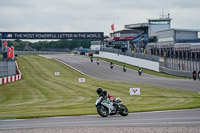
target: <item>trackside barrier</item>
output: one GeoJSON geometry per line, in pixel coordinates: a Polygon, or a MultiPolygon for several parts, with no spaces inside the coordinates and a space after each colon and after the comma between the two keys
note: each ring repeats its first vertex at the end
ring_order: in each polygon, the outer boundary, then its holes
{"type": "Polygon", "coordinates": [[[22,80],[22,74],[20,70],[19,69],[17,62],[15,62],[16,64],[17,70],[19,74],[5,77],[0,78],[0,85],[6,84],[7,83],[14,82],[20,80],[22,80]]]}
{"type": "Polygon", "coordinates": [[[17,81],[22,79],[22,74],[17,74],[19,75],[9,76],[0,78],[0,85],[2,85],[8,83],[17,81]]]}
{"type": "Polygon", "coordinates": [[[140,67],[152,70],[157,72],[161,71],[159,69],[159,62],[152,61],[138,58],[133,57],[129,56],[121,55],[119,53],[119,55],[115,53],[103,52],[98,53],[100,54],[94,54],[94,56],[99,57],[105,58],[109,59],[114,60],[125,63],[136,66],[140,66],[140,67]]]}

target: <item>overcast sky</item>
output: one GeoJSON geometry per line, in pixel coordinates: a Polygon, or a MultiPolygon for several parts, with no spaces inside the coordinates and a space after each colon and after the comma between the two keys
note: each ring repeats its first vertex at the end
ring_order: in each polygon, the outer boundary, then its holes
{"type": "Polygon", "coordinates": [[[0,0],[0,31],[5,32],[11,31],[20,32],[104,32],[105,35],[109,35],[111,31],[111,25],[114,21],[115,27],[115,31],[124,29],[124,25],[128,24],[141,23],[147,22],[147,18],[158,18],[164,8],[165,14],[171,13],[172,23],[172,28],[200,29],[200,0],[0,0]]]}

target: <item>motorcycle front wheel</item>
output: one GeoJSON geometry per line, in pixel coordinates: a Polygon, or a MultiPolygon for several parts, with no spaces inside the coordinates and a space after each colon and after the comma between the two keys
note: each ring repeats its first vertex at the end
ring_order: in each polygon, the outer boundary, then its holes
{"type": "Polygon", "coordinates": [[[97,107],[97,111],[99,115],[103,117],[107,117],[109,113],[107,108],[105,106],[99,105],[97,107]]]}
{"type": "Polygon", "coordinates": [[[119,104],[119,109],[117,110],[121,111],[118,113],[122,116],[127,116],[129,112],[128,113],[128,108],[124,105],[123,104],[119,104]]]}

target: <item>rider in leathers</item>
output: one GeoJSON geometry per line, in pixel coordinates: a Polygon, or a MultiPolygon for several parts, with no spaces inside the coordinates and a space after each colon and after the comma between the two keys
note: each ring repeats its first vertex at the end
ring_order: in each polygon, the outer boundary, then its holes
{"type": "Polygon", "coordinates": [[[108,98],[112,103],[113,101],[113,106],[117,107],[115,108],[118,109],[118,105],[115,100],[115,98],[106,91],[102,91],[104,90],[101,88],[97,88],[97,93],[98,95],[103,97],[104,98],[108,98]]]}

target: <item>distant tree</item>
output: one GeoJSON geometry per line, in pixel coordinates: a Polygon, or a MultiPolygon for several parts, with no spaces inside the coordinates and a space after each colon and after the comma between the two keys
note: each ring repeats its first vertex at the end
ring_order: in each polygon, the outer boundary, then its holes
{"type": "MultiPolygon", "coordinates": [[[[94,39],[61,39],[63,40],[53,41],[44,41],[34,42],[30,42],[28,43],[31,48],[38,50],[44,49],[59,48],[67,48],[72,49],[81,47],[86,48],[90,48],[91,44],[91,41],[94,41],[94,39]]],[[[15,48],[20,50],[24,50],[26,42],[18,39],[13,41],[8,41],[8,45],[10,46],[14,46],[15,48]]]]}

